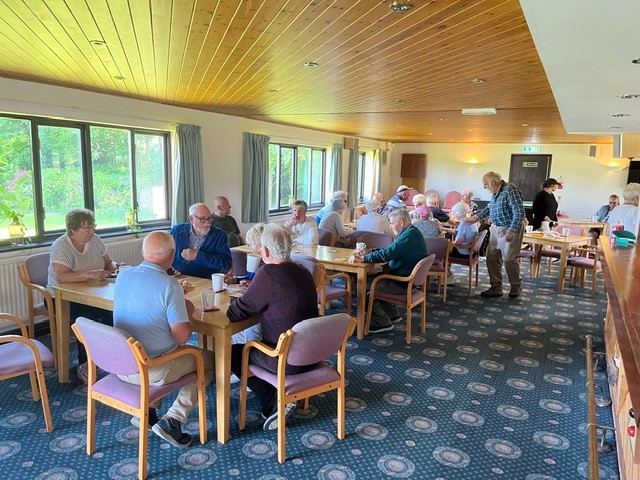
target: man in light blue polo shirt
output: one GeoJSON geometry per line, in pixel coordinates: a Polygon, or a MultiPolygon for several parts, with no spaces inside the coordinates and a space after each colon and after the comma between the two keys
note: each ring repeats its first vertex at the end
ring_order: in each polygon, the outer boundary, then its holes
{"type": "MultiPolygon", "coordinates": [[[[175,250],[174,240],[169,233],[157,231],[150,234],[144,239],[142,251],[145,260],[140,266],[122,270],[117,279],[114,291],[114,326],[125,331],[142,343],[149,357],[156,357],[180,348],[189,340],[193,331],[189,318],[183,287],[177,280],[167,275],[166,270],[172,266],[175,250]]],[[[162,419],[158,420],[156,409],[161,406],[161,401],[151,406],[149,413],[149,425],[155,433],[175,446],[186,447],[191,443],[191,436],[181,431],[181,424],[186,423],[191,411],[197,403],[197,387],[192,383],[181,388],[178,397],[162,419]]],[[[173,382],[196,369],[194,356],[186,355],[149,369],[149,379],[153,387],[173,382]]],[[[213,356],[211,351],[201,351],[204,361],[206,385],[213,379],[213,356]]],[[[139,375],[119,377],[124,381],[140,384],[139,375]]],[[[138,419],[133,417],[132,422],[139,426],[138,419]]]]}

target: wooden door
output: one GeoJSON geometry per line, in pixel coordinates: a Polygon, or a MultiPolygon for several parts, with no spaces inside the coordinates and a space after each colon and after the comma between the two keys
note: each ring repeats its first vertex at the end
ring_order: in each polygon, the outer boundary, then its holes
{"type": "Polygon", "coordinates": [[[540,184],[548,178],[550,172],[552,155],[530,154],[512,154],[509,175],[509,182],[514,184],[520,188],[523,194],[523,198],[525,207],[530,207],[536,195],[540,190],[540,184]]]}

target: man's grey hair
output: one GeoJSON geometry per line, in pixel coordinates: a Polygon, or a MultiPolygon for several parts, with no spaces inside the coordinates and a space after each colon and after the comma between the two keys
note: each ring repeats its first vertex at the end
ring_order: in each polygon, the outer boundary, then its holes
{"type": "Polygon", "coordinates": [[[250,228],[247,232],[245,238],[247,245],[258,250],[261,246],[261,236],[263,232],[264,228],[266,224],[264,223],[258,223],[250,228]]]}
{"type": "Polygon", "coordinates": [[[142,246],[142,254],[144,258],[153,257],[158,258],[162,258],[171,253],[171,252],[175,247],[175,242],[171,234],[165,231],[156,231],[152,232],[144,238],[142,246]]]}
{"type": "Polygon", "coordinates": [[[403,220],[406,225],[407,225],[411,224],[411,220],[409,211],[405,209],[397,209],[388,214],[388,218],[390,222],[397,220],[403,220]]]}
{"type": "Polygon", "coordinates": [[[482,180],[488,183],[494,185],[500,183],[502,180],[502,176],[498,173],[491,171],[482,176],[482,180]]]}
{"type": "Polygon", "coordinates": [[[195,203],[189,207],[189,215],[195,215],[197,208],[203,205],[207,205],[203,203],[195,203]]]}
{"type": "Polygon", "coordinates": [[[426,198],[424,194],[419,194],[421,193],[414,195],[412,199],[412,203],[415,205],[420,202],[421,203],[425,203],[427,199],[426,198]]]}
{"type": "Polygon", "coordinates": [[[469,206],[465,203],[461,202],[459,202],[453,206],[451,210],[452,213],[456,219],[461,219],[466,218],[470,210],[469,206]]]}
{"type": "Polygon", "coordinates": [[[471,200],[474,194],[474,192],[472,189],[468,188],[465,188],[461,195],[469,198],[469,200],[471,200]]]}
{"type": "Polygon", "coordinates": [[[427,196],[426,200],[426,204],[429,206],[433,205],[437,206],[438,202],[438,197],[436,196],[437,195],[431,194],[427,196]]]}
{"type": "Polygon", "coordinates": [[[635,197],[640,195],[640,183],[628,183],[622,193],[623,200],[627,203],[631,203],[635,201],[635,197]]]}
{"type": "Polygon", "coordinates": [[[265,225],[261,237],[261,244],[268,248],[271,256],[279,260],[289,260],[293,242],[292,241],[291,230],[283,225],[275,223],[265,225]]]}
{"type": "Polygon", "coordinates": [[[365,207],[368,213],[374,212],[378,211],[380,207],[380,203],[377,198],[373,197],[365,203],[365,207]]]}
{"type": "Polygon", "coordinates": [[[338,199],[342,199],[344,200],[347,196],[348,198],[348,192],[341,190],[337,190],[339,191],[334,191],[331,198],[332,201],[338,199]]]}

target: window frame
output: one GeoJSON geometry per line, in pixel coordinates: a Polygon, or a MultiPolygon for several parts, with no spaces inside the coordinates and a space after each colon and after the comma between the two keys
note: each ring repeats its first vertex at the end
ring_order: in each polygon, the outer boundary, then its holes
{"type": "MultiPolygon", "coordinates": [[[[49,244],[66,231],[65,227],[58,229],[45,231],[43,214],[44,208],[41,150],[41,141],[38,128],[42,126],[50,127],[73,128],[78,129],[80,136],[80,160],[83,196],[83,205],[78,205],[78,208],[86,208],[94,211],[95,204],[91,147],[91,127],[97,127],[122,130],[127,131],[131,146],[129,158],[131,191],[130,203],[132,208],[138,208],[135,146],[136,134],[152,135],[162,138],[164,152],[162,162],[164,173],[165,207],[166,217],[162,219],[139,221],[142,231],[148,231],[160,228],[168,228],[171,224],[171,207],[173,195],[173,189],[171,157],[171,135],[169,131],[148,128],[61,119],[39,116],[2,113],[0,118],[29,121],[31,168],[31,179],[33,186],[33,206],[35,235],[27,237],[29,241],[23,246],[14,246],[10,238],[0,240],[0,250],[5,251],[15,250],[49,244]]],[[[126,221],[123,217],[122,225],[100,228],[100,222],[97,218],[98,227],[96,234],[107,237],[133,233],[127,229],[126,221]]]]}

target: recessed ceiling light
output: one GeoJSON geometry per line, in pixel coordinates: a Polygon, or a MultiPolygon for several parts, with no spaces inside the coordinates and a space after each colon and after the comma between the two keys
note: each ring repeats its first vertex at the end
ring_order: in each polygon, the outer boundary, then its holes
{"type": "Polygon", "coordinates": [[[274,94],[279,92],[279,90],[275,89],[269,89],[268,92],[274,94]]]}
{"type": "Polygon", "coordinates": [[[447,118],[440,118],[439,121],[447,121],[447,118]]]}
{"type": "Polygon", "coordinates": [[[605,128],[611,130],[615,129],[619,129],[622,127],[618,126],[605,126],[605,128]]]}
{"type": "Polygon", "coordinates": [[[107,45],[106,41],[97,39],[96,39],[88,41],[93,45],[98,46],[105,46],[107,45]]]}
{"type": "Polygon", "coordinates": [[[488,108],[463,108],[461,112],[463,116],[464,115],[495,115],[497,112],[496,108],[490,107],[488,108]]]}
{"type": "Polygon", "coordinates": [[[484,83],[487,81],[484,79],[479,78],[475,78],[471,80],[473,82],[471,83],[480,84],[484,83]]]}
{"type": "Polygon", "coordinates": [[[397,99],[396,98],[395,103],[399,104],[404,103],[404,100],[402,99],[397,99]]]}
{"type": "Polygon", "coordinates": [[[127,78],[121,75],[117,75],[117,76],[112,77],[117,80],[123,81],[127,78]]]}
{"type": "Polygon", "coordinates": [[[522,123],[521,126],[526,127],[530,126],[529,125],[528,123],[522,123]]]}
{"type": "Polygon", "coordinates": [[[618,118],[626,117],[629,117],[630,115],[631,114],[619,113],[613,113],[608,115],[611,117],[618,118]]]}
{"type": "Polygon", "coordinates": [[[428,136],[432,136],[432,132],[428,132],[427,134],[428,136]]]}
{"type": "Polygon", "coordinates": [[[619,98],[624,99],[633,99],[640,98],[640,94],[621,94],[623,95],[618,95],[619,98]]]}
{"type": "Polygon", "coordinates": [[[319,66],[320,65],[316,62],[312,61],[308,61],[303,64],[307,67],[314,68],[315,68],[319,66]]]}
{"type": "Polygon", "coordinates": [[[640,58],[636,58],[632,60],[631,63],[636,64],[640,64],[640,58]]]}
{"type": "Polygon", "coordinates": [[[396,125],[397,128],[403,128],[403,125],[397,124],[399,125],[396,125]]]}
{"type": "Polygon", "coordinates": [[[414,6],[405,0],[393,0],[389,8],[393,11],[398,12],[402,12],[410,10],[414,6]]]}

